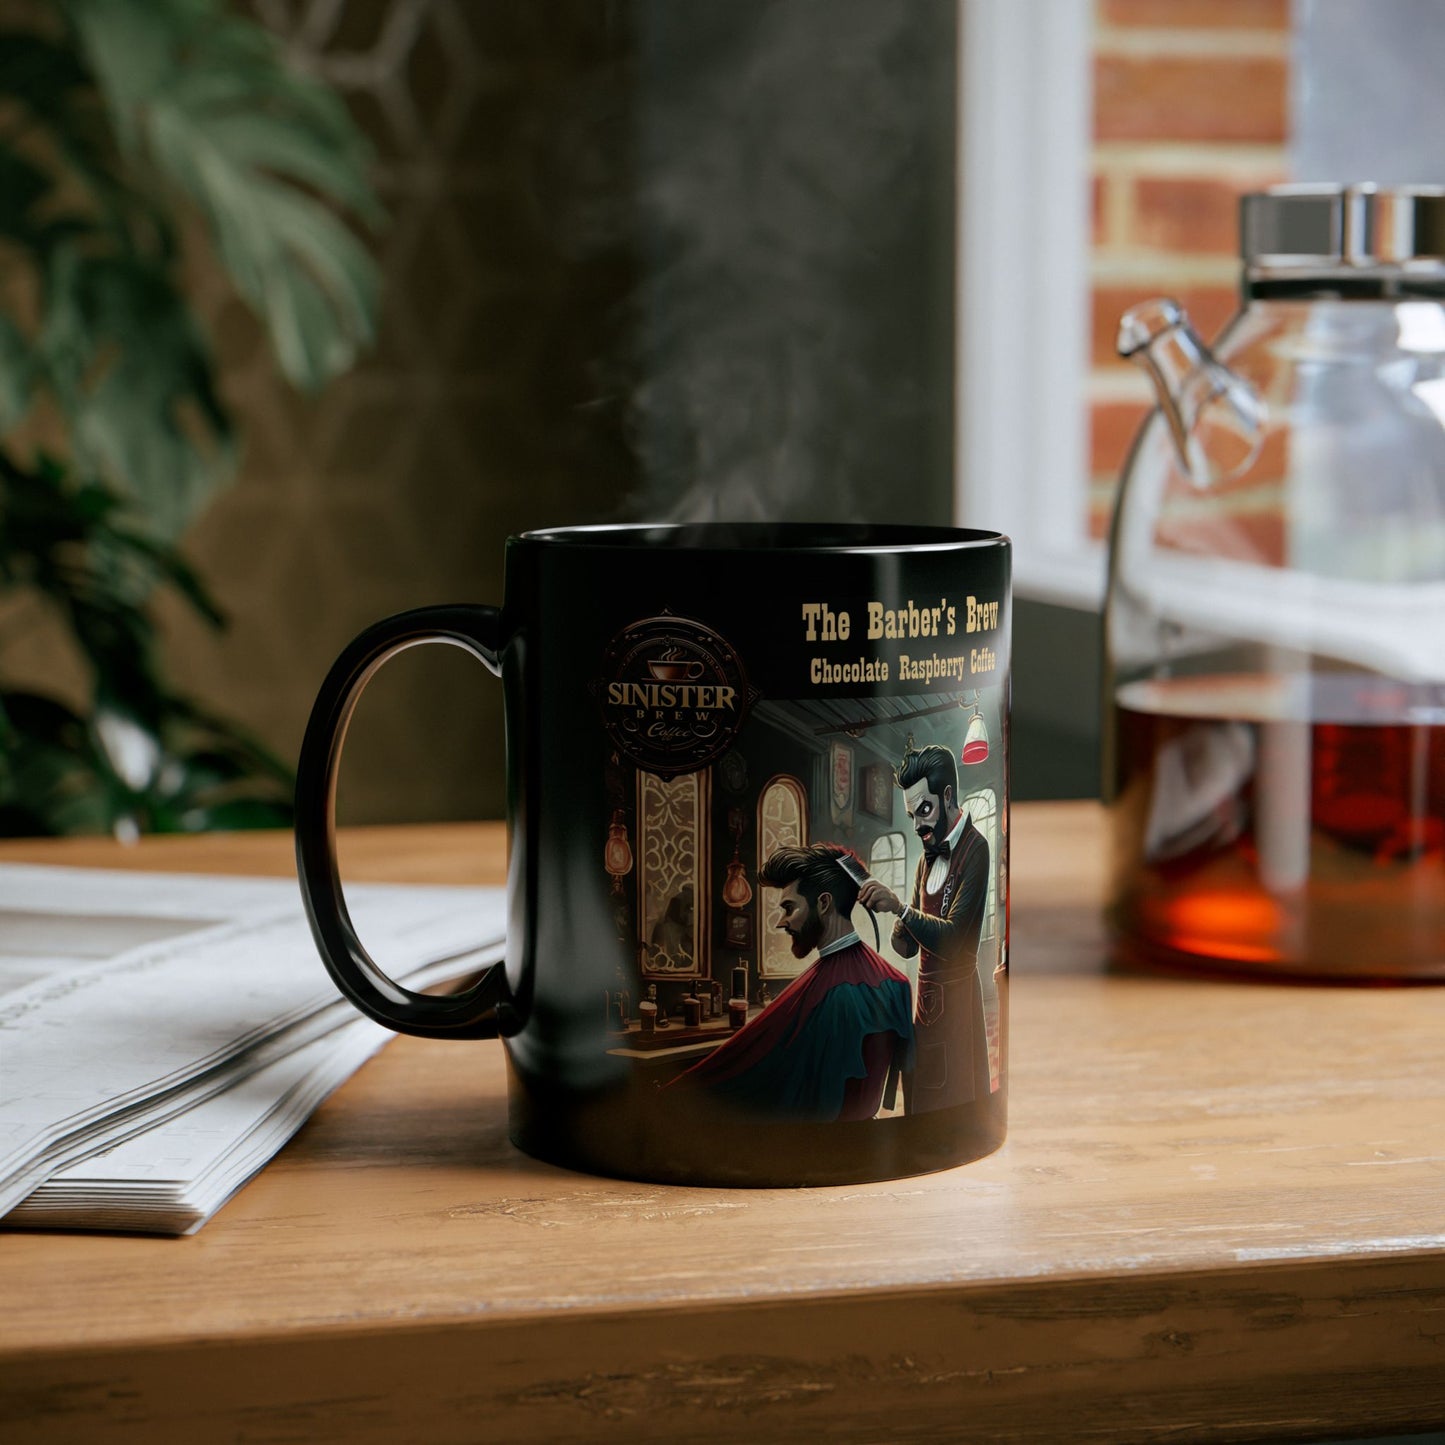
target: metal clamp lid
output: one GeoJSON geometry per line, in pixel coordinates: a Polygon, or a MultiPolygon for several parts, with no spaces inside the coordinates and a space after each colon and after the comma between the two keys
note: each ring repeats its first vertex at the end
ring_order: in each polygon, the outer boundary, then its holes
{"type": "Polygon", "coordinates": [[[1381,187],[1366,183],[1345,185],[1289,185],[1243,196],[1241,202],[1241,254],[1246,267],[1311,271],[1403,266],[1418,262],[1434,267],[1445,263],[1445,188],[1434,186],[1381,187]]]}

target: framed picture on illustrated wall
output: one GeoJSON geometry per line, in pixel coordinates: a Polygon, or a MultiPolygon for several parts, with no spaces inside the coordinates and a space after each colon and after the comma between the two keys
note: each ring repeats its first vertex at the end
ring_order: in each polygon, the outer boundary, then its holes
{"type": "Polygon", "coordinates": [[[860,806],[865,813],[882,821],[891,822],[893,817],[894,789],[891,770],[884,763],[866,765],[861,772],[860,806]]]}
{"type": "Polygon", "coordinates": [[[736,949],[743,949],[750,946],[753,930],[753,913],[751,909],[735,910],[730,909],[726,916],[725,939],[727,946],[736,949]]]}

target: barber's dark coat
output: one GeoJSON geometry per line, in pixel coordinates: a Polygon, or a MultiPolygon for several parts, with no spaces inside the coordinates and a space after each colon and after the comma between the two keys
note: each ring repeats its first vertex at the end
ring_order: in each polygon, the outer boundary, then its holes
{"type": "Polygon", "coordinates": [[[926,854],[920,859],[911,895],[912,912],[895,924],[892,937],[894,948],[905,958],[921,953],[915,1016],[915,1045],[912,1069],[903,1075],[906,1112],[919,1113],[968,1103],[990,1096],[990,1074],[983,997],[977,964],[978,948],[988,896],[990,861],[988,843],[969,818],[950,856],[948,872],[936,894],[928,892],[925,883],[933,862],[926,854]]]}

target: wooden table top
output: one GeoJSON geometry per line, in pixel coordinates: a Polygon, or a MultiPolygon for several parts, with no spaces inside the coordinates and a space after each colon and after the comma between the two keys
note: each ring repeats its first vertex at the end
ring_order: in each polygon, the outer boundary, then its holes
{"type": "MultiPolygon", "coordinates": [[[[1110,975],[1099,913],[1106,834],[1094,804],[1019,805],[1013,814],[1010,1140],[995,1156],[957,1170],[901,1182],[809,1191],[670,1188],[585,1177],[527,1159],[507,1143],[501,1045],[397,1039],[328,1102],[281,1156],[193,1239],[0,1234],[0,1438],[26,1440],[535,1440],[796,1438],[810,1431],[834,1440],[1319,1438],[1439,1427],[1445,1409],[1445,990],[1282,986],[1110,975]]],[[[506,845],[499,824],[356,830],[344,836],[343,870],[351,880],[501,882],[506,845]]],[[[127,850],[103,840],[0,844],[0,859],[195,871],[290,873],[289,840],[272,834],[153,840],[127,850]]]]}

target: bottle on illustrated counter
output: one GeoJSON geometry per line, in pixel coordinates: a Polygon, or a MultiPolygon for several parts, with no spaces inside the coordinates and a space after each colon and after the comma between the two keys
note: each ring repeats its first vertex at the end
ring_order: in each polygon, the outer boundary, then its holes
{"type": "Polygon", "coordinates": [[[741,958],[731,971],[731,997],[747,999],[749,991],[748,979],[749,973],[749,960],[741,958]]]}

